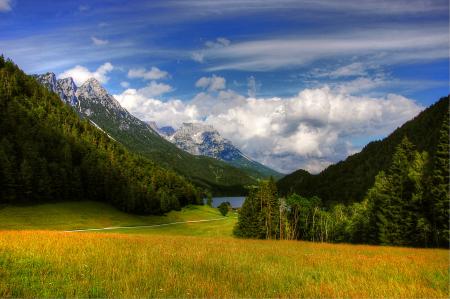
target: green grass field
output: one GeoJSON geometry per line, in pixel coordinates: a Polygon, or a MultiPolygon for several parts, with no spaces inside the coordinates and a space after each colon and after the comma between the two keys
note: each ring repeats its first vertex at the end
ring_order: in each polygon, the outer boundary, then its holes
{"type": "Polygon", "coordinates": [[[222,217],[215,208],[193,206],[164,216],[135,216],[122,213],[106,205],[90,202],[37,205],[32,207],[4,207],[0,209],[0,297],[48,298],[61,297],[103,297],[118,298],[167,297],[278,297],[405,298],[449,298],[449,250],[420,249],[288,241],[241,240],[232,237],[232,228],[237,218],[232,214],[224,220],[155,227],[88,232],[63,232],[58,230],[115,226],[148,225],[192,220],[215,219],[222,217]]]}
{"type": "MultiPolygon", "coordinates": [[[[224,218],[217,209],[206,206],[188,206],[179,211],[173,211],[163,216],[140,216],[128,214],[120,211],[109,205],[103,203],[86,201],[87,202],[71,202],[35,205],[22,207],[18,206],[8,206],[0,207],[0,230],[18,229],[23,230],[33,229],[56,230],[67,230],[99,228],[122,226],[139,226],[154,225],[177,222],[224,218]]],[[[208,222],[180,224],[150,228],[121,229],[98,231],[110,233],[152,233],[210,236],[231,236],[237,215],[230,212],[224,220],[208,222]]]]}

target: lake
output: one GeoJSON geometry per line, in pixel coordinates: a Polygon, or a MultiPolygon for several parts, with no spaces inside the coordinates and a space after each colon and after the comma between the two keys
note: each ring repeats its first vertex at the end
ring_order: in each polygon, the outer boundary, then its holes
{"type": "MultiPolygon", "coordinates": [[[[238,208],[242,207],[245,197],[213,197],[213,207],[217,207],[223,202],[230,202],[232,208],[238,208]]],[[[206,200],[205,198],[205,202],[206,204],[206,200]]]]}

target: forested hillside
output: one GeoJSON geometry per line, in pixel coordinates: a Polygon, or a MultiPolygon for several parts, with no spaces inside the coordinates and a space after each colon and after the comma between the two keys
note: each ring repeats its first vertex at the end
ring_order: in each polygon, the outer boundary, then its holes
{"type": "Polygon", "coordinates": [[[319,197],[305,197],[294,194],[278,199],[275,185],[272,181],[260,183],[259,187],[251,191],[239,213],[239,220],[234,232],[239,237],[270,239],[296,239],[325,242],[346,242],[404,246],[433,247],[449,247],[449,163],[448,120],[445,119],[439,131],[440,136],[434,160],[430,160],[427,151],[420,151],[405,137],[397,147],[392,157],[392,161],[387,171],[380,171],[376,176],[374,185],[369,189],[363,201],[348,205],[338,204],[331,206],[324,205],[319,197]]]}
{"type": "Polygon", "coordinates": [[[71,200],[94,200],[112,203],[123,211],[145,214],[165,212],[187,204],[200,202],[200,194],[196,188],[184,178],[170,171],[157,166],[148,160],[130,152],[85,120],[81,120],[73,109],[63,103],[56,94],[50,92],[24,73],[12,61],[6,61],[1,55],[0,60],[0,203],[21,204],[31,204],[39,202],[71,200]]]}
{"type": "Polygon", "coordinates": [[[407,137],[416,147],[418,151],[428,151],[430,161],[434,160],[443,120],[449,118],[449,98],[445,97],[425,110],[412,120],[406,123],[383,140],[369,143],[362,151],[349,157],[345,160],[330,166],[318,175],[312,175],[303,170],[299,170],[283,178],[277,183],[280,193],[286,195],[294,192],[306,197],[319,196],[325,204],[339,203],[349,203],[361,201],[370,187],[374,184],[376,174],[381,171],[386,171],[391,163],[395,148],[399,145],[403,138],[407,137]]]}
{"type": "Polygon", "coordinates": [[[239,195],[245,194],[245,185],[254,184],[257,178],[266,177],[258,171],[245,168],[238,168],[217,159],[203,156],[196,156],[182,150],[162,137],[146,123],[137,118],[124,109],[116,99],[94,78],[90,78],[78,87],[74,84],[72,78],[61,79],[57,80],[53,73],[33,76],[44,86],[57,94],[83,118],[88,119],[105,132],[132,152],[142,155],[163,168],[170,169],[185,177],[199,187],[211,191],[216,195],[222,194],[239,195]]]}

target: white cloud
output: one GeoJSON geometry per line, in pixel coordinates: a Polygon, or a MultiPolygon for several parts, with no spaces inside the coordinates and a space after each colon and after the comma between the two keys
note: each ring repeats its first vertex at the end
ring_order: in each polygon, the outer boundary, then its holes
{"type": "Polygon", "coordinates": [[[344,77],[355,76],[362,76],[367,75],[367,68],[364,64],[359,62],[354,62],[356,63],[351,63],[351,64],[340,67],[335,70],[328,73],[328,76],[334,78],[344,77]]]}
{"type": "MultiPolygon", "coordinates": [[[[301,168],[316,173],[327,166],[360,150],[361,139],[367,142],[376,137],[385,136],[399,126],[419,113],[424,108],[409,99],[392,93],[382,97],[355,96],[351,93],[359,93],[355,86],[353,89],[343,86],[324,86],[316,88],[304,89],[292,98],[247,98],[231,90],[222,89],[215,92],[200,92],[189,103],[176,100],[162,101],[141,90],[129,89],[116,97],[122,105],[134,114],[144,120],[155,121],[160,125],[180,126],[182,122],[202,122],[212,125],[226,138],[230,140],[247,155],[279,171],[288,172],[301,168]]],[[[210,85],[210,80],[200,80],[199,86],[208,89],[210,85]]]]}
{"type": "Polygon", "coordinates": [[[248,89],[247,93],[249,97],[254,98],[256,97],[257,85],[256,80],[254,76],[251,76],[247,78],[247,85],[248,89]]]}
{"type": "Polygon", "coordinates": [[[191,58],[195,61],[201,63],[205,62],[204,61],[204,53],[201,51],[196,51],[191,54],[191,58]]]}
{"type": "Polygon", "coordinates": [[[338,1],[332,0],[280,0],[276,1],[266,0],[210,1],[186,0],[182,1],[176,0],[166,0],[164,3],[169,6],[173,6],[177,7],[179,11],[197,16],[213,18],[228,16],[235,17],[239,15],[261,14],[261,12],[266,12],[275,13],[281,11],[289,11],[300,17],[305,17],[314,12],[318,14],[331,12],[336,15],[341,14],[345,17],[349,15],[359,14],[364,15],[393,15],[424,14],[432,12],[445,12],[448,7],[448,1],[444,0],[435,0],[431,1],[417,0],[399,0],[393,1],[371,0],[342,0],[338,1]]]}
{"type": "Polygon", "coordinates": [[[226,81],[225,78],[218,76],[214,75],[211,77],[203,77],[198,80],[195,85],[197,87],[205,89],[209,91],[217,91],[225,89],[226,85],[226,81]]]}
{"type": "Polygon", "coordinates": [[[147,86],[138,90],[138,92],[144,96],[149,97],[153,97],[157,96],[173,91],[173,89],[170,85],[153,81],[151,81],[147,86]]]}
{"type": "MultiPolygon", "coordinates": [[[[211,48],[203,50],[204,58],[215,64],[206,70],[213,71],[233,69],[240,70],[258,71],[306,65],[322,59],[350,57],[356,56],[361,57],[366,61],[371,60],[381,63],[398,63],[416,61],[423,61],[444,58],[448,58],[448,27],[435,27],[425,26],[421,28],[409,28],[405,27],[374,30],[357,30],[313,38],[307,37],[282,37],[275,39],[271,39],[248,41],[232,44],[226,47],[211,48]]],[[[351,70],[342,69],[335,75],[342,75],[351,70]]],[[[359,65],[353,65],[353,73],[359,65]]]]}
{"type": "Polygon", "coordinates": [[[147,80],[157,80],[166,78],[169,76],[168,72],[160,70],[159,68],[155,67],[151,67],[151,69],[147,71],[145,68],[130,69],[128,73],[128,77],[131,78],[141,78],[147,80]]]}
{"type": "Polygon", "coordinates": [[[170,126],[177,127],[183,122],[192,122],[198,120],[198,113],[196,107],[192,105],[186,104],[179,100],[171,100],[166,102],[146,96],[140,90],[132,89],[128,89],[121,94],[115,95],[113,96],[118,100],[120,104],[137,117],[145,121],[155,121],[160,126],[170,126]]]}
{"type": "Polygon", "coordinates": [[[279,98],[259,99],[249,98],[237,105],[230,106],[218,113],[205,116],[205,122],[214,126],[227,138],[231,140],[248,155],[280,171],[288,172],[301,168],[316,172],[332,162],[342,159],[355,150],[351,143],[352,138],[385,135],[417,114],[422,108],[413,101],[398,95],[388,95],[382,98],[359,97],[339,92],[328,87],[312,89],[305,89],[295,97],[284,99],[279,98]]]}
{"type": "Polygon", "coordinates": [[[78,86],[84,83],[87,79],[93,78],[97,79],[101,83],[107,83],[110,78],[106,75],[114,69],[113,65],[109,62],[106,62],[98,68],[93,72],[89,71],[85,66],[77,65],[73,68],[69,69],[58,75],[58,78],[63,78],[72,77],[74,81],[78,86]]]}
{"type": "Polygon", "coordinates": [[[213,41],[206,41],[204,46],[211,49],[212,48],[214,49],[226,47],[230,45],[231,43],[232,42],[228,39],[221,37],[220,37],[213,41]]]}
{"type": "Polygon", "coordinates": [[[110,42],[107,40],[101,39],[94,36],[92,36],[91,39],[94,45],[98,46],[102,46],[107,44],[110,42]]]}
{"type": "Polygon", "coordinates": [[[11,6],[11,0],[0,0],[0,12],[4,12],[11,11],[12,7],[11,6]]]}
{"type": "Polygon", "coordinates": [[[123,81],[120,83],[121,87],[126,88],[128,88],[130,85],[130,83],[126,81],[123,81]]]}
{"type": "MultiPolygon", "coordinates": [[[[204,45],[206,49],[218,49],[222,48],[227,47],[232,43],[229,39],[223,37],[219,37],[212,41],[205,41],[204,45]]],[[[202,63],[204,62],[205,55],[205,51],[203,50],[199,50],[191,53],[191,59],[197,62],[202,63]]]]}

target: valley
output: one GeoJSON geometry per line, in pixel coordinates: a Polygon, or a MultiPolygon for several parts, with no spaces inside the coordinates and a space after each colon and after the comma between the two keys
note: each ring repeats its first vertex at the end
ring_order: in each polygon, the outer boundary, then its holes
{"type": "Polygon", "coordinates": [[[96,1],[0,0],[0,219],[0,298],[438,298],[450,297],[450,129],[448,0],[375,1],[292,0],[188,1],[170,0],[96,1]]]}
{"type": "Polygon", "coordinates": [[[447,250],[435,249],[420,249],[270,240],[241,240],[232,237],[232,229],[236,222],[236,215],[229,213],[224,221],[193,223],[153,228],[124,229],[95,232],[63,232],[62,230],[93,227],[146,225],[204,219],[214,219],[222,217],[217,209],[204,206],[188,206],[179,211],[173,211],[164,216],[136,216],[124,213],[101,203],[91,202],[67,202],[23,207],[1,207],[0,212],[0,263],[2,267],[0,285],[1,297],[181,297],[193,298],[202,297],[383,297],[444,298],[448,291],[447,250]]]}

